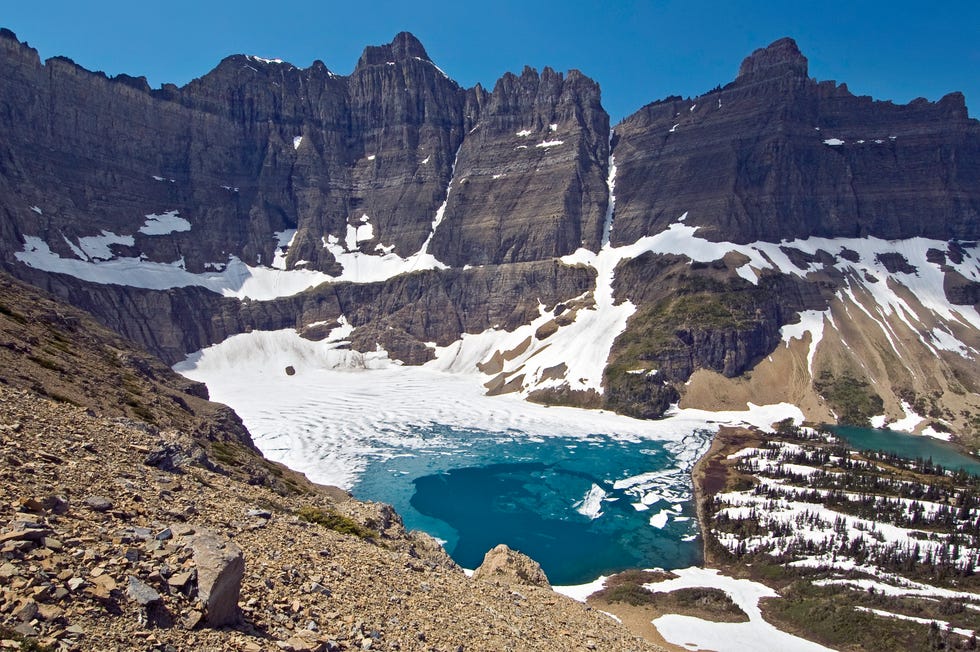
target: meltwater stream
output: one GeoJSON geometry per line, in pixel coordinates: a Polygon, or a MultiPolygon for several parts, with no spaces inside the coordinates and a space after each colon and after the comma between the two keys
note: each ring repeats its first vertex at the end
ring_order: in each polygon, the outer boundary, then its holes
{"type": "MultiPolygon", "coordinates": [[[[527,554],[540,563],[553,584],[587,583],[599,575],[634,567],[686,567],[702,561],[688,467],[670,451],[670,443],[655,441],[626,442],[605,436],[577,437],[541,437],[515,432],[495,432],[432,426],[418,430],[402,447],[370,461],[352,491],[357,497],[391,503],[402,516],[408,528],[423,530],[443,541],[447,552],[463,567],[476,568],[487,551],[501,542],[527,554]],[[433,445],[419,448],[418,442],[432,439],[433,445]]],[[[711,433],[693,433],[687,445],[699,446],[711,433]]]]}

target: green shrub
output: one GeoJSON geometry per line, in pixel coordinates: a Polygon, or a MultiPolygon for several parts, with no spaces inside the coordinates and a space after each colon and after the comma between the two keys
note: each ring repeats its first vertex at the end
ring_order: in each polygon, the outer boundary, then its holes
{"type": "Polygon", "coordinates": [[[378,538],[378,533],[348,517],[332,510],[327,510],[309,506],[303,506],[296,513],[299,518],[304,521],[317,524],[342,534],[351,535],[367,540],[372,540],[378,538]]]}
{"type": "Polygon", "coordinates": [[[838,422],[842,425],[869,427],[871,417],[883,413],[884,409],[882,399],[866,381],[857,379],[846,373],[838,377],[832,377],[826,370],[814,384],[815,389],[827,400],[838,416],[838,422]]]}
{"type": "Polygon", "coordinates": [[[624,602],[633,606],[637,606],[655,603],[655,597],[653,593],[639,584],[628,582],[611,587],[605,588],[592,595],[593,597],[611,603],[624,602]]]}

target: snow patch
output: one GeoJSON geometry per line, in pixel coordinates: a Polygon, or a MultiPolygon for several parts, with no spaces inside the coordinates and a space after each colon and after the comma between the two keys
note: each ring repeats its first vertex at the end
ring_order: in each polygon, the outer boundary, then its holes
{"type": "Polygon", "coordinates": [[[253,55],[246,55],[249,60],[261,63],[268,64],[282,64],[285,62],[281,59],[277,58],[265,58],[253,55]]]}
{"type": "Polygon", "coordinates": [[[217,270],[197,274],[186,272],[180,260],[170,263],[152,262],[133,257],[125,257],[106,260],[112,255],[106,243],[133,244],[131,236],[116,236],[99,239],[97,248],[90,239],[82,238],[89,252],[76,247],[75,251],[83,260],[59,257],[41,238],[26,236],[24,250],[14,254],[18,260],[36,269],[49,272],[64,273],[86,281],[103,284],[121,284],[126,286],[160,290],[192,286],[203,287],[223,296],[267,300],[296,294],[316,285],[336,279],[323,273],[304,270],[283,271],[249,266],[236,257],[230,256],[227,263],[212,263],[205,266],[217,270]]]}
{"type": "Polygon", "coordinates": [[[271,266],[273,269],[286,270],[286,258],[289,247],[291,247],[297,233],[297,229],[288,229],[274,233],[277,243],[274,253],[274,258],[271,266]]]}
{"type": "Polygon", "coordinates": [[[145,216],[146,220],[138,232],[150,236],[165,235],[177,232],[185,232],[191,230],[191,225],[189,221],[179,216],[179,211],[175,210],[171,210],[161,214],[149,214],[145,216]]]}
{"type": "Polygon", "coordinates": [[[788,347],[792,339],[798,339],[802,340],[805,334],[810,333],[810,343],[807,357],[808,367],[811,378],[813,377],[813,363],[817,348],[823,336],[825,319],[832,319],[829,311],[806,310],[799,313],[800,322],[793,324],[787,324],[781,327],[780,332],[783,341],[788,347]]]}
{"type": "MultiPolygon", "coordinates": [[[[77,244],[77,248],[73,248],[77,256],[79,249],[86,260],[93,261],[110,260],[113,256],[111,245],[118,244],[132,247],[135,243],[133,236],[127,235],[120,235],[102,230],[101,235],[80,237],[77,244]]],[[[32,239],[40,242],[39,238],[32,239]]]]}
{"type": "Polygon", "coordinates": [[[359,224],[347,224],[346,230],[345,245],[348,252],[356,251],[361,242],[365,242],[374,239],[374,228],[367,214],[363,214],[359,220],[359,224]]]}
{"type": "Polygon", "coordinates": [[[723,591],[749,616],[749,621],[744,623],[723,623],[703,620],[695,617],[670,614],[654,619],[653,624],[666,641],[690,650],[707,649],[731,652],[767,652],[773,650],[792,652],[830,652],[828,648],[781,631],[764,620],[758,603],[761,598],[779,597],[774,590],[760,583],[724,576],[716,569],[691,568],[671,571],[680,577],[644,586],[655,593],[668,592],[685,588],[715,588],[723,591]]]}
{"type": "Polygon", "coordinates": [[[929,619],[905,615],[862,606],[854,606],[857,610],[874,614],[879,616],[909,621],[926,625],[930,625],[934,623],[943,631],[949,630],[959,635],[969,638],[976,633],[972,630],[951,627],[947,621],[929,619]]]}
{"type": "Polygon", "coordinates": [[[897,420],[888,424],[889,429],[897,431],[908,432],[912,433],[916,426],[923,422],[925,418],[917,414],[908,402],[902,400],[901,405],[905,415],[902,419],[897,420]]]}

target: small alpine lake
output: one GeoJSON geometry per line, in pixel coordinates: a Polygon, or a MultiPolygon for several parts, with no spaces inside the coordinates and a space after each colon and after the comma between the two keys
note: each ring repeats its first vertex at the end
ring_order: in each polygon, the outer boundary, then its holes
{"type": "Polygon", "coordinates": [[[849,446],[863,450],[881,450],[911,459],[919,458],[929,459],[949,470],[961,469],[976,475],[980,475],[980,460],[966,454],[953,444],[936,438],[897,431],[849,426],[827,426],[828,430],[845,441],[849,446]]]}
{"type": "Polygon", "coordinates": [[[452,558],[465,568],[477,568],[486,552],[501,542],[538,560],[553,584],[576,584],[592,580],[599,575],[635,567],[682,568],[702,562],[701,546],[691,488],[690,465],[710,439],[710,432],[694,432],[682,442],[632,441],[596,435],[591,437],[541,437],[515,432],[491,432],[429,425],[413,434],[403,450],[370,460],[353,490],[355,497],[391,503],[402,516],[407,528],[423,530],[441,540],[452,558]],[[418,448],[419,439],[432,441],[431,447],[418,448]]]}

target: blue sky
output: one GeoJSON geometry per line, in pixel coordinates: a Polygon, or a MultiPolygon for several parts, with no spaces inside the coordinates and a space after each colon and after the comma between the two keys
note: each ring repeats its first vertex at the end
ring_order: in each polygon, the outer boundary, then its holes
{"type": "Polygon", "coordinates": [[[934,101],[950,91],[963,91],[972,116],[980,114],[980,2],[957,0],[939,3],[839,1],[814,2],[673,0],[584,2],[493,1],[488,3],[428,2],[273,0],[138,2],[49,0],[43,3],[7,2],[0,12],[0,26],[7,27],[38,50],[43,58],[64,54],[89,69],[146,76],[154,88],[167,81],[180,85],[209,71],[224,55],[243,53],[284,59],[304,68],[318,58],[336,73],[349,74],[365,44],[387,43],[395,33],[407,29],[420,38],[434,62],[465,87],[479,82],[490,88],[503,72],[548,65],[562,71],[576,67],[601,83],[604,106],[616,122],[648,102],[670,95],[693,96],[734,79],[743,56],[783,36],[793,36],[810,62],[810,76],[847,83],[852,92],[903,103],[920,96],[934,101]]]}

